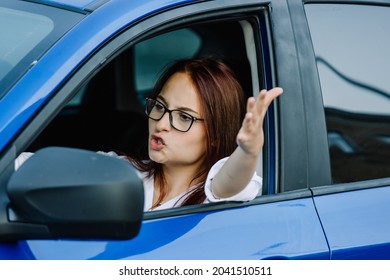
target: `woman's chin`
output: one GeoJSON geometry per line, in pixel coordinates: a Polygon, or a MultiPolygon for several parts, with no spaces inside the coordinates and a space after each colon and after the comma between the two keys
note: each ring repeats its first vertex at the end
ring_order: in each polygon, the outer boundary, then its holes
{"type": "Polygon", "coordinates": [[[150,160],[154,161],[154,162],[162,164],[165,163],[166,159],[161,153],[157,152],[152,150],[153,151],[149,151],[149,156],[150,160]]]}

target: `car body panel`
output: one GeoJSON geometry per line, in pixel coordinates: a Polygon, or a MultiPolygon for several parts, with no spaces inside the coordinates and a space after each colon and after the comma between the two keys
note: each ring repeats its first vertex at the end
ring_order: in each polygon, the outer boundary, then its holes
{"type": "Polygon", "coordinates": [[[25,248],[25,257],[39,259],[254,259],[329,259],[328,247],[311,198],[299,199],[267,204],[263,204],[221,211],[192,214],[144,221],[139,235],[134,239],[127,241],[69,241],[65,240],[51,241],[20,241],[18,249],[25,248]]]}
{"type": "Polygon", "coordinates": [[[314,197],[315,204],[326,234],[329,244],[331,252],[331,259],[388,259],[390,250],[390,224],[388,224],[390,207],[389,201],[390,197],[390,187],[388,186],[339,193],[319,195],[314,197]]]}

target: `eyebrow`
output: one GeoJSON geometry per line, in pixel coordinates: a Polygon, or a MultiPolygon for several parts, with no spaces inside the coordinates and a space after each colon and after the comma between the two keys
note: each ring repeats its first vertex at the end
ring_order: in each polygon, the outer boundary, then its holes
{"type": "MultiPolygon", "coordinates": [[[[187,112],[191,112],[195,114],[200,115],[199,113],[192,109],[187,107],[179,107],[172,110],[178,110],[187,112]]],[[[164,105],[168,107],[168,106],[167,102],[163,96],[159,95],[158,97],[157,95],[157,101],[159,98],[161,102],[165,104],[164,105]]]]}

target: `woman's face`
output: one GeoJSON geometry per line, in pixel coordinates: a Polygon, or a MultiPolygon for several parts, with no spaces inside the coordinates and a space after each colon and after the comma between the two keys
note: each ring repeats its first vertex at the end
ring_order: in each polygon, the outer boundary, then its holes
{"type": "MultiPolygon", "coordinates": [[[[205,154],[206,146],[205,127],[203,121],[195,121],[188,132],[182,132],[177,130],[171,126],[168,112],[158,121],[149,119],[149,156],[151,160],[163,164],[172,166],[177,165],[181,166],[186,165],[201,164],[205,154]]],[[[168,109],[172,110],[176,109],[181,110],[197,118],[203,118],[200,114],[200,104],[198,96],[193,86],[191,79],[187,74],[179,72],[172,75],[163,87],[161,92],[156,99],[165,105],[168,109]]]]}

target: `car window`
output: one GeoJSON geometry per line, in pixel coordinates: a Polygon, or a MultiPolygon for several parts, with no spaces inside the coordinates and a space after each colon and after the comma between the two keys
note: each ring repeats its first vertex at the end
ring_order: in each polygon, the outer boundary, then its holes
{"type": "MultiPolygon", "coordinates": [[[[151,34],[144,39],[131,44],[122,52],[108,62],[81,86],[58,114],[30,146],[28,150],[33,152],[47,146],[57,146],[74,147],[96,151],[113,151],[135,158],[147,158],[148,119],[144,111],[144,97],[150,94],[158,77],[167,65],[179,59],[201,56],[212,56],[221,58],[232,67],[244,88],[246,94],[252,95],[252,74],[255,78],[257,74],[252,72],[249,60],[256,61],[256,57],[248,57],[247,47],[242,21],[228,20],[223,20],[215,22],[195,24],[151,34]]],[[[247,32],[254,32],[245,26],[247,32]]],[[[259,84],[259,80],[253,82],[259,84]]],[[[261,164],[258,170],[262,170],[261,164]]]]}
{"type": "Polygon", "coordinates": [[[5,92],[29,67],[33,66],[37,59],[56,41],[77,22],[82,19],[84,15],[77,13],[47,6],[35,4],[37,3],[3,1],[0,6],[0,36],[1,40],[0,49],[0,99],[5,92]]]}
{"type": "Polygon", "coordinates": [[[200,36],[192,30],[188,28],[184,28],[163,34],[141,42],[134,46],[134,74],[135,88],[138,94],[143,98],[144,92],[149,93],[152,89],[159,75],[164,67],[173,61],[193,57],[199,52],[202,42],[200,36]]]}
{"type": "MultiPolygon", "coordinates": [[[[176,60],[194,57],[199,51],[202,43],[201,38],[199,35],[189,28],[184,28],[169,32],[159,35],[135,44],[133,48],[134,58],[127,61],[129,64],[134,63],[134,68],[132,80],[135,83],[133,88],[140,102],[142,103],[147,95],[151,92],[156,82],[159,75],[166,66],[176,60]],[[164,46],[164,48],[156,47],[157,46],[164,46]]],[[[86,90],[86,85],[72,98],[72,100],[66,105],[70,107],[81,105],[83,96],[86,90]]]]}
{"type": "Polygon", "coordinates": [[[307,4],[305,8],[312,38],[322,90],[327,126],[332,175],[334,183],[349,182],[386,177],[390,177],[390,81],[389,77],[390,69],[390,58],[388,54],[390,47],[390,33],[388,27],[390,23],[390,7],[369,5],[319,4],[307,4]]]}
{"type": "Polygon", "coordinates": [[[46,16],[2,7],[0,7],[0,23],[2,43],[0,46],[0,80],[14,67],[19,63],[26,54],[30,51],[52,31],[54,27],[54,24],[52,20],[46,16]],[[7,29],[10,25],[14,27],[13,29],[7,29]]]}

